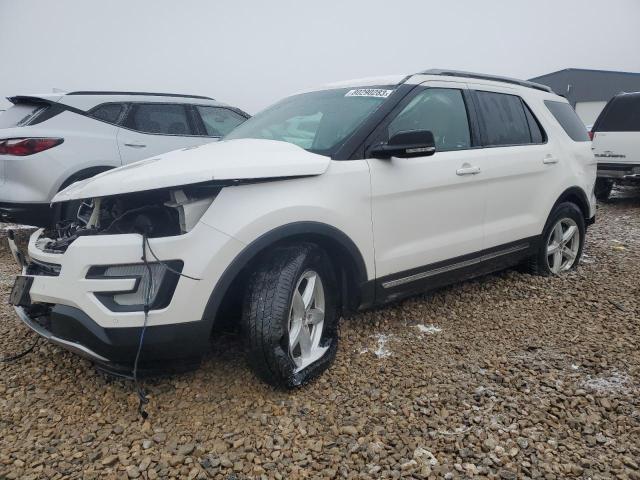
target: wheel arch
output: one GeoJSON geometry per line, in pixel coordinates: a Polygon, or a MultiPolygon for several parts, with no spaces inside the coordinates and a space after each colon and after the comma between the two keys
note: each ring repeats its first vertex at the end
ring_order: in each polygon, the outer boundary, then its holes
{"type": "Polygon", "coordinates": [[[262,235],[245,247],[225,270],[211,293],[202,317],[203,321],[207,322],[211,331],[220,313],[237,313],[241,303],[246,282],[253,266],[272,248],[290,243],[303,242],[312,242],[324,249],[332,260],[339,283],[341,302],[344,310],[356,309],[363,301],[363,297],[369,298],[367,268],[362,254],[353,240],[342,231],[330,225],[317,222],[295,222],[274,229],[262,235]]]}
{"type": "Polygon", "coordinates": [[[588,224],[590,220],[590,205],[587,194],[585,193],[583,189],[577,186],[573,186],[565,190],[558,198],[550,210],[549,215],[550,215],[560,203],[567,202],[573,203],[579,208],[583,215],[586,224],[588,224]]]}
{"type": "Polygon", "coordinates": [[[72,174],[65,179],[57,190],[60,191],[77,181],[89,178],[98,174],[112,169],[117,167],[112,166],[103,165],[99,166],[94,166],[82,169],[72,174]]]}

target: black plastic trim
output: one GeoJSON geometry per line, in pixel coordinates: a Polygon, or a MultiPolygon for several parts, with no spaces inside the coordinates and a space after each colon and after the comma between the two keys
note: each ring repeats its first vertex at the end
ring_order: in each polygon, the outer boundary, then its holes
{"type": "MultiPolygon", "coordinates": [[[[77,308],[64,305],[53,305],[42,315],[42,305],[35,305],[25,311],[30,321],[36,324],[42,332],[63,340],[71,345],[80,345],[108,360],[105,365],[111,369],[116,368],[114,364],[130,368],[135,357],[142,327],[104,328],[99,325],[83,311],[77,308]]],[[[155,363],[163,360],[172,361],[178,359],[192,359],[195,363],[209,348],[210,333],[204,321],[190,321],[166,325],[150,326],[146,328],[141,357],[140,365],[152,369],[159,366],[155,363]]],[[[93,358],[98,363],[105,363],[93,358]]]]}
{"type": "Polygon", "coordinates": [[[534,236],[457,257],[384,276],[375,280],[375,304],[382,304],[416,294],[425,292],[448,285],[504,269],[515,265],[536,252],[539,247],[540,236],[534,236]],[[384,287],[384,285],[402,280],[413,276],[418,277],[423,274],[425,276],[402,284],[384,287]]]}
{"type": "MultiPolygon", "coordinates": [[[[144,266],[144,263],[129,264],[103,265],[90,267],[85,278],[90,279],[136,279],[135,283],[132,289],[125,291],[109,291],[93,292],[96,298],[111,311],[116,312],[138,312],[144,310],[144,304],[134,305],[121,305],[115,302],[114,296],[120,294],[134,293],[138,290],[142,277],[141,275],[123,276],[109,276],[103,275],[107,268],[114,266],[144,266]]],[[[150,307],[150,310],[159,310],[167,307],[170,303],[180,278],[179,274],[166,269],[162,278],[161,283],[150,307]]],[[[163,262],[169,267],[177,272],[181,272],[184,264],[181,260],[168,260],[163,262]]],[[[156,265],[158,262],[150,262],[150,265],[156,265]]]]}
{"type": "MultiPolygon", "coordinates": [[[[212,328],[217,313],[228,290],[233,282],[247,265],[260,253],[266,250],[272,245],[289,237],[302,234],[314,234],[332,239],[344,247],[349,254],[355,266],[355,271],[352,272],[358,290],[366,284],[368,279],[366,267],[363,256],[354,242],[344,233],[332,226],[317,222],[297,222],[284,225],[264,234],[245,247],[227,267],[216,284],[207,303],[203,317],[212,328]]],[[[361,292],[355,292],[356,296],[361,292]]]]}
{"type": "MultiPolygon", "coordinates": [[[[385,119],[406,96],[418,86],[403,83],[395,87],[394,92],[368,117],[338,149],[332,156],[332,160],[356,160],[365,158],[363,145],[366,140],[378,127],[385,119]]],[[[382,88],[386,86],[374,86],[373,88],[382,88]]]]}

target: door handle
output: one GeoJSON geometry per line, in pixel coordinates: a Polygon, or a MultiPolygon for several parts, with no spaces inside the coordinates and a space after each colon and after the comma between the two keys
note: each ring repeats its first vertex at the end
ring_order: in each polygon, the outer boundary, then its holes
{"type": "Polygon", "coordinates": [[[558,159],[554,157],[549,155],[544,158],[543,161],[544,164],[556,164],[560,161],[558,159]]]}
{"type": "Polygon", "coordinates": [[[458,176],[469,175],[475,175],[481,172],[481,171],[480,167],[474,166],[472,166],[467,163],[465,163],[462,167],[455,171],[458,176]]]}
{"type": "Polygon", "coordinates": [[[135,148],[145,148],[146,146],[146,144],[128,143],[124,143],[125,146],[135,148]]]}

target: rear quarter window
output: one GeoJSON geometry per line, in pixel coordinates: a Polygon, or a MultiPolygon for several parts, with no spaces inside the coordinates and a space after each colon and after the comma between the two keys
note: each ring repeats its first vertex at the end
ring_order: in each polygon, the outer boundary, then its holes
{"type": "Polygon", "coordinates": [[[121,103],[105,103],[107,104],[102,104],[92,109],[89,113],[90,116],[99,120],[114,124],[117,124],[121,117],[125,109],[125,105],[121,103]]]}
{"type": "Polygon", "coordinates": [[[611,132],[640,132],[640,94],[615,96],[604,109],[594,125],[594,131],[611,132]]]}
{"type": "Polygon", "coordinates": [[[0,128],[6,128],[19,127],[28,125],[39,115],[48,108],[48,105],[43,104],[21,103],[17,103],[5,111],[0,113],[0,128]]]}
{"type": "Polygon", "coordinates": [[[570,138],[577,142],[586,142],[590,141],[586,128],[569,103],[547,100],[544,101],[546,106],[570,138]]]}

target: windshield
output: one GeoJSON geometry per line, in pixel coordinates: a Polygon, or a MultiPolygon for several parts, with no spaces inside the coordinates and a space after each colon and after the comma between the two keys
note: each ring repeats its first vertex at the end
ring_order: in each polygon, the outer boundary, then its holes
{"type": "Polygon", "coordinates": [[[248,138],[277,140],[292,143],[314,153],[331,156],[368,116],[378,108],[393,91],[394,85],[384,87],[348,88],[317,91],[289,97],[264,110],[242,124],[225,137],[224,140],[248,138]]]}

